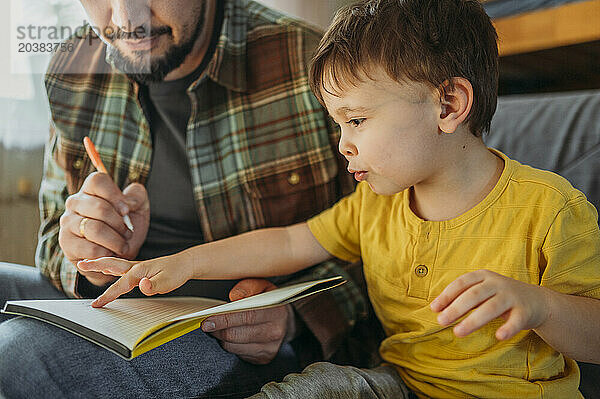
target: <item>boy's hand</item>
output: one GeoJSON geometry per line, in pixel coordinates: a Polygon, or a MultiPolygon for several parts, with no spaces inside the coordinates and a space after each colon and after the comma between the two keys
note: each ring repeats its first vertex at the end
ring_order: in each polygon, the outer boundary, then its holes
{"type": "Polygon", "coordinates": [[[166,293],[178,288],[190,279],[185,267],[176,267],[181,264],[174,255],[163,257],[141,262],[129,261],[122,259],[109,257],[92,260],[85,260],[78,263],[77,267],[83,270],[99,272],[107,275],[122,276],[114,283],[100,296],[92,302],[92,307],[102,307],[138,286],[142,293],[148,296],[166,293]]]}
{"type": "Polygon", "coordinates": [[[548,295],[545,288],[515,280],[487,270],[478,270],[461,276],[447,286],[444,290],[430,305],[433,312],[441,312],[437,319],[441,326],[448,326],[473,309],[473,312],[453,328],[456,336],[463,337],[477,330],[496,318],[501,317],[507,321],[496,331],[496,339],[505,340],[512,337],[522,330],[533,329],[543,324],[549,317],[548,295]]]}

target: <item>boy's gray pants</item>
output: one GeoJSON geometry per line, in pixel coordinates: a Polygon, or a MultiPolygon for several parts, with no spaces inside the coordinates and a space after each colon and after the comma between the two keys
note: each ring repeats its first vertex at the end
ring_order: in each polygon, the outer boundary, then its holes
{"type": "Polygon", "coordinates": [[[394,368],[386,365],[382,365],[373,369],[361,369],[349,366],[340,366],[324,362],[319,362],[306,367],[301,374],[288,374],[281,383],[272,382],[263,386],[259,393],[251,397],[251,399],[282,399],[286,398],[327,399],[376,399],[390,398],[399,399],[407,399],[416,398],[415,394],[410,392],[394,368]]]}

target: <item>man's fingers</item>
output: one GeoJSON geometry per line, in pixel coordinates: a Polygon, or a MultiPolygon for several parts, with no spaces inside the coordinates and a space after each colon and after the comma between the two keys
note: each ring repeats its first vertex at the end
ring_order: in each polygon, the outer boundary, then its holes
{"type": "Polygon", "coordinates": [[[275,307],[266,309],[246,311],[214,316],[206,319],[203,323],[203,331],[210,332],[236,327],[245,327],[258,325],[271,322],[283,318],[287,316],[287,310],[285,305],[275,307]],[[214,328],[209,330],[207,323],[214,323],[214,328]]]}
{"type": "MultiPolygon", "coordinates": [[[[287,332],[288,304],[276,307],[214,316],[206,319],[202,324],[203,331],[209,332],[219,340],[223,349],[238,356],[243,360],[256,364],[267,364],[276,356],[287,332]]],[[[238,283],[230,293],[230,299],[236,300],[236,286],[245,296],[250,292],[254,294],[274,289],[276,287],[266,280],[258,279],[249,279],[238,283]]]]}
{"type": "Polygon", "coordinates": [[[236,327],[215,331],[212,335],[219,340],[225,342],[237,344],[270,343],[268,342],[280,342],[285,335],[285,331],[278,324],[268,323],[257,325],[250,327],[236,327]]]}
{"type": "Polygon", "coordinates": [[[234,301],[265,292],[273,290],[277,287],[269,281],[264,279],[244,279],[236,284],[231,290],[229,294],[230,300],[234,301]]]}
{"type": "MultiPolygon", "coordinates": [[[[69,234],[69,238],[64,238],[60,243],[66,256],[74,263],[83,259],[94,259],[102,257],[106,257],[115,256],[116,254],[108,249],[80,237],[69,234]],[[64,245],[64,241],[68,241],[68,246],[64,245]]],[[[59,234],[59,241],[61,238],[59,234]]]]}
{"type": "Polygon", "coordinates": [[[123,237],[127,238],[131,237],[131,233],[125,224],[122,216],[112,203],[105,199],[84,193],[79,193],[69,197],[66,202],[65,207],[72,212],[75,218],[78,216],[94,219],[104,222],[123,237]]]}
{"type": "Polygon", "coordinates": [[[148,195],[146,189],[142,184],[136,183],[132,183],[123,190],[124,201],[129,207],[131,212],[139,212],[149,210],[149,206],[148,195]]]}
{"type": "Polygon", "coordinates": [[[430,305],[431,309],[435,312],[439,312],[443,310],[457,298],[462,293],[474,285],[483,281],[484,279],[484,275],[478,271],[467,273],[459,277],[448,285],[437,298],[435,298],[430,305]]]}
{"type": "Polygon", "coordinates": [[[103,258],[83,260],[77,263],[77,268],[83,271],[90,271],[99,272],[116,276],[121,276],[127,273],[136,262],[112,257],[105,257],[103,258]]]}
{"type": "MultiPolygon", "coordinates": [[[[92,234],[94,237],[97,233],[95,229],[99,226],[92,226],[91,231],[87,223],[93,221],[92,219],[86,220],[82,227],[82,217],[67,210],[60,218],[59,244],[64,253],[71,262],[75,263],[80,260],[86,258],[96,258],[104,256],[112,256],[121,250],[114,251],[103,245],[107,240],[100,240],[100,243],[93,242],[82,236],[81,232],[92,234]]],[[[112,231],[117,240],[125,245],[122,237],[113,231],[112,231]]],[[[111,248],[117,249],[119,245],[110,245],[111,248]]]]}
{"type": "Polygon", "coordinates": [[[118,255],[125,256],[129,249],[129,245],[125,239],[113,229],[101,220],[87,218],[83,227],[81,225],[82,217],[73,217],[68,223],[67,227],[72,235],[80,237],[107,249],[118,255]],[[81,235],[83,232],[83,238],[81,235]]]}
{"type": "Polygon", "coordinates": [[[82,187],[81,192],[104,199],[112,204],[121,216],[123,216],[130,212],[129,208],[125,201],[125,197],[119,188],[114,182],[110,176],[104,173],[94,172],[86,178],[82,187]]]}

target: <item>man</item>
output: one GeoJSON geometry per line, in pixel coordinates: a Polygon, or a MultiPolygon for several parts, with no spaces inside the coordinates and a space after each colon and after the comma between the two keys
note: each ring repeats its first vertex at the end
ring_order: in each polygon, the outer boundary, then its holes
{"type": "MultiPolygon", "coordinates": [[[[261,227],[287,225],[307,218],[329,206],[353,187],[337,155],[337,133],[307,86],[306,64],[319,39],[318,32],[253,2],[228,0],[81,0],[92,25],[72,37],[73,53],[56,53],[48,69],[46,84],[52,115],[52,133],[47,148],[45,171],[40,195],[42,223],[37,254],[39,272],[9,265],[0,268],[1,305],[7,299],[95,297],[114,280],[109,276],[78,271],[74,265],[81,259],[112,255],[138,260],[173,253],[188,247],[261,227]],[[81,145],[84,135],[92,137],[110,174],[95,173],[81,145]],[[135,228],[131,232],[123,222],[123,216],[128,213],[135,228]]],[[[243,397],[255,393],[264,382],[280,378],[308,362],[332,356],[348,329],[365,313],[366,302],[352,281],[343,287],[290,306],[210,318],[197,330],[128,362],[73,335],[34,320],[18,318],[0,323],[0,396],[13,397],[215,397],[243,397]]],[[[192,282],[171,293],[236,299],[275,288],[274,283],[264,280],[192,282]]],[[[297,280],[340,274],[347,276],[336,264],[322,264],[297,280]]]]}

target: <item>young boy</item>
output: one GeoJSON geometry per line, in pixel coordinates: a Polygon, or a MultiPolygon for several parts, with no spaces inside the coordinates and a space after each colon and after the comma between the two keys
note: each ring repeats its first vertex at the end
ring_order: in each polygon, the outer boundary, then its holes
{"type": "Polygon", "coordinates": [[[348,160],[348,169],[360,183],[354,193],[304,224],[262,230],[188,249],[176,255],[138,263],[109,258],[81,262],[80,268],[123,276],[93,303],[100,307],[137,286],[147,295],[171,291],[190,279],[225,279],[289,274],[335,256],[348,261],[362,260],[371,302],[388,335],[379,349],[388,369],[342,371],[325,383],[356,395],[357,386],[350,383],[359,373],[370,388],[391,382],[394,398],[406,391],[406,386],[420,397],[578,398],[579,374],[575,360],[600,363],[600,235],[595,208],[564,179],[552,173],[527,167],[484,145],[481,135],[488,130],[496,106],[497,62],[496,32],[476,0],[369,0],[341,9],[322,41],[311,68],[312,89],[341,128],[340,151],[348,160]]]}

